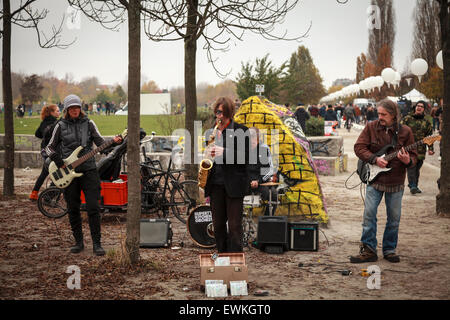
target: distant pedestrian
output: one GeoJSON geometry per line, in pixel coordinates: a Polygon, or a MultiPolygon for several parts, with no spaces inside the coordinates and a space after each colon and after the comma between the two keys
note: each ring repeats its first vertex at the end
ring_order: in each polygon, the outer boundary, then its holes
{"type": "Polygon", "coordinates": [[[310,115],[308,113],[305,109],[303,104],[299,102],[296,110],[294,114],[295,119],[296,118],[302,129],[306,136],[306,121],[310,119],[310,115]]]}
{"type": "Polygon", "coordinates": [[[338,121],[337,115],[335,111],[333,110],[333,106],[329,104],[325,114],[324,120],[327,121],[338,121]]]}

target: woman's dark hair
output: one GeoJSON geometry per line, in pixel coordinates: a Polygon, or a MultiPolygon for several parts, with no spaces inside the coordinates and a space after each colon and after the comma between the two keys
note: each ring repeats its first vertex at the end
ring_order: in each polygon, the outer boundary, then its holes
{"type": "Polygon", "coordinates": [[[216,101],[213,106],[213,110],[214,114],[215,114],[217,110],[221,105],[222,107],[224,117],[231,119],[233,117],[235,109],[235,105],[233,101],[230,98],[226,97],[221,97],[216,100],[216,101]]]}

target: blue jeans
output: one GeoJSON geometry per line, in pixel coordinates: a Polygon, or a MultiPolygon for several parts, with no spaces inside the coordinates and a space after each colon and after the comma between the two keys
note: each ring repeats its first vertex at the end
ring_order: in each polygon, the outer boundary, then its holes
{"type": "Polygon", "coordinates": [[[377,231],[377,210],[384,193],[387,215],[387,221],[384,232],[382,246],[382,250],[384,255],[395,252],[397,246],[399,225],[400,221],[403,190],[398,192],[385,192],[379,191],[368,184],[366,191],[365,206],[363,220],[363,230],[361,238],[361,242],[371,248],[376,253],[377,241],[376,237],[377,231]]]}

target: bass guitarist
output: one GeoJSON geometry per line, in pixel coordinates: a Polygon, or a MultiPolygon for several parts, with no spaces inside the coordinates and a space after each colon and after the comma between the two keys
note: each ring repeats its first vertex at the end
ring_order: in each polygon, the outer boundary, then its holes
{"type": "MultiPolygon", "coordinates": [[[[67,188],[64,189],[64,196],[67,203],[70,223],[75,240],[75,244],[70,250],[71,253],[80,253],[84,248],[82,225],[82,221],[80,211],[81,202],[80,198],[82,189],[85,196],[89,224],[93,245],[93,250],[94,254],[100,256],[106,254],[101,245],[101,234],[99,206],[100,194],[100,181],[94,158],[91,158],[76,168],[76,172],[83,173],[83,175],[74,179],[67,188]]],[[[92,150],[93,143],[98,146],[104,144],[104,139],[100,134],[97,127],[93,121],[89,119],[81,109],[82,102],[78,96],[71,94],[64,99],[64,115],[62,120],[57,124],[53,130],[52,136],[45,150],[52,161],[60,168],[64,168],[65,164],[62,159],[68,158],[76,148],[83,145],[83,150],[80,154],[80,156],[87,153],[92,150]]],[[[115,143],[120,143],[122,139],[119,135],[114,138],[115,143]]]]}
{"type": "Polygon", "coordinates": [[[377,261],[377,218],[376,218],[378,207],[384,195],[386,207],[387,221],[383,236],[382,249],[384,259],[394,263],[401,261],[396,252],[401,211],[401,206],[407,167],[413,167],[417,162],[417,153],[413,148],[409,153],[403,148],[414,143],[414,138],[411,128],[405,125],[400,125],[401,114],[396,103],[388,99],[384,99],[377,104],[378,120],[368,123],[358,138],[354,146],[355,155],[363,161],[371,163],[383,168],[389,166],[392,170],[381,173],[367,186],[366,191],[360,250],[359,255],[350,257],[350,263],[361,263],[377,261]],[[388,162],[376,153],[388,144],[395,144],[394,150],[399,151],[397,157],[388,162]]]}

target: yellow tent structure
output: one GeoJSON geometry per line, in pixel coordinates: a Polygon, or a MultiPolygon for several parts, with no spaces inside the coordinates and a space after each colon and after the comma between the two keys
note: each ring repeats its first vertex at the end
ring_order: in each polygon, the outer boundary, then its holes
{"type": "Polygon", "coordinates": [[[263,140],[271,149],[275,165],[278,165],[278,170],[289,188],[281,200],[281,206],[276,215],[298,216],[310,220],[314,220],[326,225],[329,221],[323,195],[320,185],[318,173],[314,166],[313,160],[309,148],[309,144],[301,127],[288,108],[277,105],[262,97],[253,96],[243,101],[238,111],[234,117],[235,121],[248,127],[257,127],[263,135],[263,140]]]}

